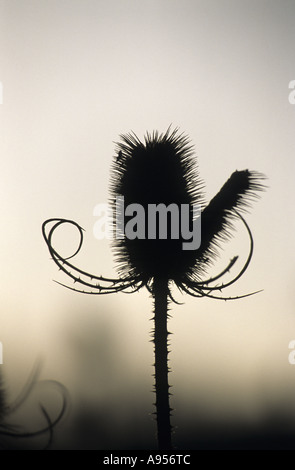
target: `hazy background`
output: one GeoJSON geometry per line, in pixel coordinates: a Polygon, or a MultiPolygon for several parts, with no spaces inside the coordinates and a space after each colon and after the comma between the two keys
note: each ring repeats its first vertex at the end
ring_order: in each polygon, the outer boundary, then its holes
{"type": "MultiPolygon", "coordinates": [[[[179,448],[218,447],[226,430],[238,429],[242,445],[268,445],[272,441],[292,446],[295,435],[295,367],[288,363],[288,344],[295,336],[294,285],[294,140],[295,106],[289,103],[289,81],[294,80],[295,2],[286,0],[201,1],[193,0],[0,0],[0,80],[3,85],[3,103],[0,107],[0,183],[1,205],[0,283],[1,295],[0,332],[4,364],[0,366],[7,389],[7,399],[12,400],[22,388],[37,358],[43,358],[41,378],[60,380],[68,389],[71,397],[71,407],[67,417],[55,433],[55,448],[141,448],[156,447],[153,411],[153,348],[150,340],[152,300],[145,289],[135,295],[84,296],[62,288],[53,279],[68,283],[51,260],[41,234],[42,221],[51,217],[73,218],[86,230],[83,251],[76,262],[84,269],[107,276],[116,275],[109,241],[98,241],[93,237],[94,207],[108,199],[110,167],[119,135],[133,130],[141,139],[147,130],[165,131],[170,124],[187,133],[195,147],[201,177],[205,180],[208,201],[234,170],[248,168],[266,173],[269,188],[247,217],[255,240],[254,258],[244,277],[224,294],[236,295],[259,289],[265,290],[256,296],[232,302],[196,299],[174,292],[183,305],[172,305],[169,327],[172,332],[170,357],[174,435],[174,443],[179,448]]],[[[236,239],[225,246],[219,268],[237,253],[245,260],[249,243],[243,227],[237,225],[236,239]]],[[[60,239],[60,245],[69,255],[75,250],[76,236],[75,231],[67,231],[60,239]]],[[[36,397],[23,424],[31,425],[30,413],[38,413],[36,397]]],[[[60,403],[56,398],[52,411],[56,414],[60,403]]]]}

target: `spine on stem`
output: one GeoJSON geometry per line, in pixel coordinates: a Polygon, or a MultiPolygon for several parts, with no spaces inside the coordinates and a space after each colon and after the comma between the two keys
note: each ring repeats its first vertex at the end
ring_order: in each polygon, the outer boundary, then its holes
{"type": "Polygon", "coordinates": [[[153,287],[154,303],[154,323],[155,367],[155,378],[156,408],[158,439],[159,449],[171,449],[171,428],[170,419],[171,409],[169,403],[169,394],[168,374],[169,370],[168,365],[168,337],[169,333],[167,329],[168,307],[168,281],[165,279],[159,279],[155,278],[153,287]]]}

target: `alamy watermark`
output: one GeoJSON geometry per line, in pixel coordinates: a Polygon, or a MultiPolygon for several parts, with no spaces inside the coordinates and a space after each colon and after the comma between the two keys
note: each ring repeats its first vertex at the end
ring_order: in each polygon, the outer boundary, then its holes
{"type": "Polygon", "coordinates": [[[148,204],[147,209],[140,204],[134,203],[125,206],[123,196],[116,196],[115,210],[108,204],[97,204],[94,209],[93,215],[100,218],[95,223],[93,229],[93,234],[96,239],[124,239],[125,237],[131,240],[148,238],[152,240],[159,239],[183,240],[182,245],[182,250],[195,250],[199,248],[201,243],[201,207],[198,203],[193,205],[185,204],[177,205],[175,202],[168,205],[162,203],[156,204],[148,204]]]}
{"type": "Polygon", "coordinates": [[[295,80],[293,80],[289,82],[289,89],[293,89],[292,90],[289,94],[288,100],[289,98],[289,103],[294,105],[295,103],[295,80]]]}
{"type": "Polygon", "coordinates": [[[0,343],[0,364],[3,364],[3,348],[1,340],[0,343]]]}
{"type": "Polygon", "coordinates": [[[289,349],[292,349],[288,356],[288,360],[291,365],[295,365],[295,340],[291,340],[288,345],[289,349]]]}

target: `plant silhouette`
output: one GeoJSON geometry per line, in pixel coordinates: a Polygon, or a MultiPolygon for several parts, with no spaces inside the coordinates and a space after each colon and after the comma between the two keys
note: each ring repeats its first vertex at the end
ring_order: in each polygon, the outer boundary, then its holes
{"type": "Polygon", "coordinates": [[[181,291],[195,297],[206,297],[216,299],[231,300],[246,297],[257,292],[231,297],[223,297],[219,292],[235,283],[248,268],[253,252],[253,238],[249,227],[242,214],[264,188],[262,174],[246,170],[234,172],[214,198],[206,206],[203,194],[204,185],[198,174],[192,146],[187,136],[169,128],[163,135],[156,132],[146,134],[143,142],[133,133],[122,135],[117,147],[111,175],[111,202],[114,215],[124,217],[124,230],[132,219],[132,204],[140,205],[145,213],[143,228],[139,234],[137,225],[133,222],[134,236],[130,237],[125,236],[114,240],[113,246],[120,278],[114,279],[93,275],[77,267],[70,261],[81,249],[83,242],[83,228],[72,220],[54,218],[46,220],[42,227],[42,232],[52,258],[61,270],[82,288],[63,285],[74,291],[96,295],[121,292],[133,293],[144,287],[152,294],[154,301],[154,332],[156,412],[159,449],[172,449],[171,434],[168,373],[168,333],[167,325],[169,301],[176,302],[171,291],[173,284],[181,291]],[[150,237],[150,220],[147,214],[150,205],[181,208],[184,204],[190,208],[187,221],[191,229],[197,222],[192,208],[196,205],[201,205],[201,243],[198,249],[183,249],[183,244],[187,239],[179,228],[179,235],[176,239],[169,229],[165,238],[160,236],[158,219],[158,230],[155,237],[150,237]],[[242,221],[249,235],[250,243],[249,254],[242,268],[229,281],[221,282],[223,278],[237,262],[238,256],[233,257],[221,272],[212,277],[207,277],[206,272],[216,259],[222,243],[230,238],[233,230],[233,222],[238,219],[242,221]],[[67,258],[60,255],[53,246],[52,238],[55,230],[64,224],[71,224],[79,230],[80,242],[75,254],[67,258]],[[123,197],[123,206],[119,210],[116,204],[116,197],[123,197]]]}
{"type": "Polygon", "coordinates": [[[7,396],[5,388],[2,373],[0,376],[0,449],[4,450],[11,449],[15,447],[18,448],[15,444],[16,440],[28,438],[33,438],[42,435],[49,435],[44,450],[49,448],[51,446],[53,437],[53,431],[56,425],[60,422],[66,411],[68,404],[68,394],[66,389],[61,383],[54,380],[38,380],[38,376],[40,372],[40,364],[37,364],[23,389],[15,401],[9,404],[7,400],[7,396]],[[39,406],[46,423],[43,427],[35,431],[30,431],[22,430],[20,425],[16,426],[9,422],[9,417],[13,415],[25,402],[34,388],[40,386],[55,387],[61,396],[62,400],[62,406],[57,416],[52,420],[47,411],[45,406],[40,403],[39,406]]]}

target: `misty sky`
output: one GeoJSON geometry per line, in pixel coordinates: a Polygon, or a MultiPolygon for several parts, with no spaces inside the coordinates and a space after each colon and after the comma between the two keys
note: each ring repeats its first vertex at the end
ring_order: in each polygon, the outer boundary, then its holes
{"type": "MultiPolygon", "coordinates": [[[[58,379],[68,387],[75,403],[102,403],[112,400],[120,406],[131,397],[146,404],[146,414],[153,412],[152,379],[153,349],[150,341],[152,301],[147,291],[131,295],[89,296],[76,294],[54,283],[53,279],[68,283],[51,260],[41,234],[42,221],[51,217],[62,217],[76,220],[86,231],[83,249],[77,260],[80,267],[100,275],[116,276],[116,269],[109,240],[99,241],[93,235],[95,205],[108,202],[110,169],[119,135],[133,130],[141,139],[147,131],[165,131],[170,124],[188,135],[194,145],[200,175],[204,180],[207,201],[214,196],[233,171],[247,168],[265,173],[268,189],[252,207],[247,219],[254,235],[254,258],[244,277],[224,294],[235,295],[263,289],[255,296],[233,302],[194,299],[175,291],[175,296],[183,305],[172,305],[169,327],[172,332],[170,362],[175,424],[182,425],[188,412],[193,416],[213,414],[221,419],[258,420],[270,410],[295,417],[295,366],[288,364],[289,342],[295,338],[294,273],[294,141],[295,105],[289,102],[289,83],[294,80],[295,4],[293,0],[140,0],[0,0],[0,80],[3,86],[3,102],[0,106],[0,174],[1,218],[0,270],[1,288],[0,338],[3,345],[3,367],[12,395],[22,386],[37,357],[43,357],[42,377],[58,379]]],[[[249,242],[243,226],[237,223],[234,239],[225,245],[216,269],[224,267],[236,253],[246,259],[249,242]]],[[[60,247],[70,255],[76,250],[77,234],[69,230],[60,235],[60,247]]]]}

